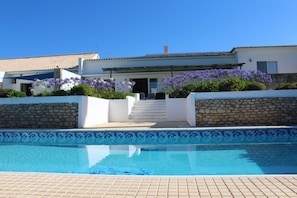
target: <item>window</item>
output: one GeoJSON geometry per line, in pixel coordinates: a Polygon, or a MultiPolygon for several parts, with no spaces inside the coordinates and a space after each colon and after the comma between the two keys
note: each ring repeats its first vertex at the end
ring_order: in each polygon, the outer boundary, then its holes
{"type": "Polygon", "coordinates": [[[149,87],[150,85],[150,92],[152,93],[156,93],[157,92],[158,84],[158,80],[156,79],[150,79],[149,82],[150,82],[149,87]]]}
{"type": "Polygon", "coordinates": [[[265,73],[272,74],[276,74],[277,72],[277,62],[275,61],[260,61],[258,62],[257,63],[257,69],[265,73]]]}

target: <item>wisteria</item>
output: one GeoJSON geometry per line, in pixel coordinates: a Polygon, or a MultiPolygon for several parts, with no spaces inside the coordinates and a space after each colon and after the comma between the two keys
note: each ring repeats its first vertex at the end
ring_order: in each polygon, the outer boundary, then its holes
{"type": "Polygon", "coordinates": [[[163,91],[166,91],[174,89],[181,90],[184,85],[189,84],[197,84],[202,81],[220,81],[223,79],[231,77],[237,77],[242,80],[246,80],[259,82],[263,83],[267,85],[271,83],[273,81],[272,80],[271,76],[267,74],[257,70],[247,70],[249,71],[238,69],[211,69],[209,70],[198,70],[194,72],[189,72],[180,74],[172,77],[164,78],[162,80],[162,87],[163,91]]]}
{"type": "Polygon", "coordinates": [[[104,80],[100,78],[86,79],[82,79],[75,77],[77,78],[56,79],[46,79],[42,80],[36,79],[34,83],[33,84],[34,93],[37,94],[44,92],[52,92],[56,90],[62,89],[65,90],[69,90],[73,87],[80,84],[86,84],[90,86],[99,90],[106,91],[114,91],[116,86],[118,92],[131,92],[132,88],[135,84],[135,82],[131,82],[126,79],[122,82],[120,82],[116,84],[114,79],[108,80],[104,80]]]}

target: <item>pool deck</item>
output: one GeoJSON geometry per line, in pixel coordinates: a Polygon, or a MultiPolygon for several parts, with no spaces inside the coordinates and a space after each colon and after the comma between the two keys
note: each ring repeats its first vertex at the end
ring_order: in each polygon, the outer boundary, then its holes
{"type": "MultiPolygon", "coordinates": [[[[34,173],[0,172],[0,198],[5,197],[20,197],[24,198],[29,197],[84,197],[123,198],[146,197],[150,198],[157,197],[163,198],[188,197],[192,197],[196,198],[201,197],[259,197],[297,197],[297,175],[269,175],[215,176],[153,176],[112,176],[68,174],[34,173]]],[[[148,122],[139,122],[137,123],[111,123],[99,125],[93,128],[107,130],[136,129],[171,128],[189,128],[186,122],[162,122],[158,123],[148,122]]]]}
{"type": "Polygon", "coordinates": [[[174,122],[172,121],[166,121],[162,122],[111,122],[98,125],[91,128],[89,129],[95,129],[114,130],[124,130],[122,129],[129,130],[150,129],[156,129],[175,128],[192,128],[187,122],[179,121],[174,122]]]}
{"type": "Polygon", "coordinates": [[[277,197],[297,197],[297,176],[234,176],[195,177],[152,177],[130,176],[109,176],[87,175],[54,174],[18,173],[0,173],[0,197],[18,197],[22,198],[31,197],[87,197],[122,198],[132,198],[137,197],[142,198],[146,197],[150,198],[157,197],[163,198],[167,197],[171,198],[180,197],[191,197],[195,198],[202,197],[277,197]]]}

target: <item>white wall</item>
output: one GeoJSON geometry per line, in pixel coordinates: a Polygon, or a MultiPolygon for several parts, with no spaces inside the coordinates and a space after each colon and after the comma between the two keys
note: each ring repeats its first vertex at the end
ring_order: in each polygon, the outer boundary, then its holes
{"type": "Polygon", "coordinates": [[[246,70],[256,70],[257,68],[257,61],[277,61],[278,71],[278,73],[297,73],[297,47],[265,47],[263,48],[240,48],[235,50],[237,53],[237,61],[240,63],[245,63],[242,68],[246,70]]]}
{"type": "Polygon", "coordinates": [[[2,83],[4,78],[5,72],[0,71],[0,83],[2,83]]]}
{"type": "Polygon", "coordinates": [[[8,89],[13,89],[17,91],[21,91],[21,84],[30,84],[34,81],[20,79],[16,79],[16,83],[12,83],[12,79],[5,79],[4,77],[3,82],[3,88],[8,89]]]}
{"type": "Polygon", "coordinates": [[[103,72],[102,68],[111,68],[118,67],[116,68],[131,67],[135,67],[146,66],[144,67],[153,66],[180,66],[191,65],[195,66],[200,65],[225,64],[229,64],[236,63],[235,56],[231,55],[227,56],[200,56],[168,57],[158,58],[158,57],[125,59],[107,59],[85,60],[83,66],[82,76],[95,75],[99,75],[108,74],[109,76],[109,71],[103,72]]]}
{"type": "MultiPolygon", "coordinates": [[[[16,83],[12,83],[12,78],[10,77],[20,77],[20,74],[9,75],[3,76],[1,79],[1,75],[2,73],[0,71],[0,83],[2,79],[3,81],[3,88],[9,89],[13,89],[17,91],[21,91],[21,84],[31,84],[35,81],[31,80],[16,79],[16,83]]],[[[61,72],[61,78],[64,79],[73,77],[74,78],[80,78],[80,75],[78,75],[74,73],[62,69],[61,72]]],[[[40,74],[44,73],[44,71],[40,72],[34,71],[29,72],[27,71],[22,74],[28,76],[33,75],[40,74]]],[[[65,86],[62,88],[69,89],[73,87],[73,85],[72,85],[65,86]]],[[[34,93],[36,94],[40,93],[36,88],[34,93]]],[[[46,72],[48,72],[47,70],[46,72]]]]}
{"type": "Polygon", "coordinates": [[[126,97],[127,103],[128,113],[128,117],[132,112],[132,110],[134,106],[135,102],[140,100],[140,94],[135,94],[135,95],[134,97],[128,96],[126,97]]]}
{"type": "Polygon", "coordinates": [[[168,98],[168,96],[166,96],[166,105],[167,121],[186,121],[187,119],[187,99],[185,98],[168,98]]]}
{"type": "Polygon", "coordinates": [[[81,76],[75,73],[67,71],[67,70],[62,69],[61,72],[61,77],[62,79],[71,78],[80,78],[81,76]]]}
{"type": "Polygon", "coordinates": [[[98,98],[88,97],[84,96],[80,96],[79,111],[79,118],[78,127],[81,128],[93,127],[99,124],[106,123],[108,122],[109,106],[109,100],[98,98]]]}
{"type": "MultiPolygon", "coordinates": [[[[60,78],[63,79],[78,78],[79,78],[80,80],[81,76],[72,72],[70,72],[66,70],[62,69],[61,71],[61,75],[60,78]]],[[[60,87],[64,90],[70,90],[73,86],[74,88],[75,84],[70,84],[66,85],[62,85],[64,86],[60,87]]]]}
{"type": "Polygon", "coordinates": [[[129,115],[131,112],[135,102],[137,99],[137,97],[133,97],[127,96],[126,99],[122,99],[110,100],[109,107],[109,121],[112,122],[122,122],[129,121],[129,115]]]}
{"type": "Polygon", "coordinates": [[[36,97],[14,98],[4,98],[0,100],[0,105],[3,104],[34,104],[39,103],[43,104],[48,103],[79,103],[78,128],[84,128],[93,127],[100,124],[108,122],[109,106],[109,100],[103,99],[84,96],[52,96],[50,97],[36,97]]]}
{"type": "Polygon", "coordinates": [[[196,111],[195,102],[196,94],[198,93],[190,93],[186,99],[187,101],[186,107],[187,111],[187,115],[186,119],[190,126],[196,126],[196,111]]]}
{"type": "Polygon", "coordinates": [[[117,100],[110,100],[109,113],[109,121],[111,122],[124,121],[128,121],[128,112],[127,103],[126,99],[121,99],[117,100]]]}

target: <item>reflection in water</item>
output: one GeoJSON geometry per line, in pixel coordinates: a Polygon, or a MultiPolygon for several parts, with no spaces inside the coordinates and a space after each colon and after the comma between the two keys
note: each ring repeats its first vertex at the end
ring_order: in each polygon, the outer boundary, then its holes
{"type": "Polygon", "coordinates": [[[21,145],[0,145],[0,171],[13,171],[48,172],[71,173],[106,174],[145,175],[214,175],[255,174],[278,174],[297,173],[297,144],[250,144],[248,145],[163,145],[159,146],[107,145],[103,145],[95,146],[91,145],[83,146],[43,146],[21,145]]]}

